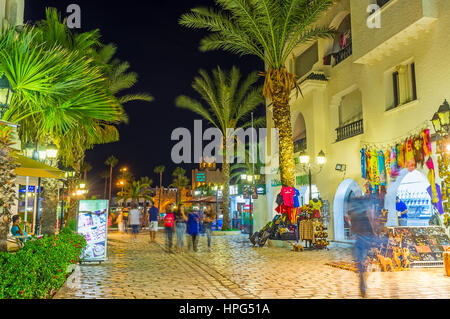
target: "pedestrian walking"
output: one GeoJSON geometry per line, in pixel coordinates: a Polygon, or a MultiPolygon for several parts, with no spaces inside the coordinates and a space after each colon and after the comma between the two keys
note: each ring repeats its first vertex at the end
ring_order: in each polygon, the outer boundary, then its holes
{"type": "Polygon", "coordinates": [[[178,252],[184,253],[184,240],[186,232],[187,225],[186,223],[188,219],[185,212],[185,207],[181,203],[175,213],[175,222],[176,226],[177,242],[176,246],[178,252]]]}
{"type": "Polygon", "coordinates": [[[122,210],[116,220],[116,224],[118,225],[118,229],[120,233],[124,233],[125,232],[124,227],[124,219],[122,210]]]}
{"type": "Polygon", "coordinates": [[[173,204],[169,204],[167,207],[166,213],[164,219],[164,224],[166,235],[166,245],[168,252],[171,252],[173,244],[173,236],[175,220],[175,216],[173,210],[173,204]]]}
{"type": "Polygon", "coordinates": [[[198,248],[198,237],[200,230],[200,219],[199,212],[195,211],[191,211],[188,215],[187,227],[188,233],[191,237],[192,241],[193,242],[190,242],[189,247],[191,247],[191,243],[192,243],[192,245],[194,252],[197,252],[198,248]]]}
{"type": "Polygon", "coordinates": [[[125,233],[128,233],[129,215],[128,208],[124,207],[126,208],[123,208],[123,221],[125,233]]]}
{"type": "Polygon", "coordinates": [[[216,215],[212,209],[212,205],[208,204],[205,211],[204,212],[202,217],[203,221],[203,228],[205,232],[207,237],[207,241],[208,251],[212,250],[211,249],[212,233],[212,225],[215,219],[216,215]]]}
{"type": "Polygon", "coordinates": [[[134,242],[138,241],[137,240],[137,234],[139,233],[140,223],[140,217],[141,213],[139,209],[137,204],[133,202],[131,206],[131,209],[129,215],[129,223],[131,226],[132,230],[132,234],[134,242]]]}
{"type": "Polygon", "coordinates": [[[375,242],[377,240],[372,223],[372,204],[370,198],[366,196],[361,197],[352,198],[347,201],[347,205],[348,215],[350,219],[351,227],[351,232],[355,239],[354,250],[354,254],[357,262],[360,282],[360,291],[362,296],[365,297],[367,288],[366,283],[367,269],[367,261],[368,253],[371,247],[375,242]]]}
{"type": "Polygon", "coordinates": [[[149,224],[150,242],[155,242],[156,240],[156,234],[158,230],[159,212],[158,208],[155,207],[154,204],[153,200],[150,200],[149,203],[148,216],[149,214],[149,224]]]}

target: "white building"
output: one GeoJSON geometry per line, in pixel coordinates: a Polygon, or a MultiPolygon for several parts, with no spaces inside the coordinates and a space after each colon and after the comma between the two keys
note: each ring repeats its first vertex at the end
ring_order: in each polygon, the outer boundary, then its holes
{"type": "MultiPolygon", "coordinates": [[[[298,75],[303,97],[292,95],[291,104],[291,118],[297,152],[303,149],[313,158],[323,149],[328,161],[321,171],[313,170],[312,182],[321,198],[328,201],[330,206],[330,235],[336,240],[345,240],[343,202],[350,192],[361,193],[366,181],[362,178],[360,150],[366,145],[379,149],[392,144],[427,127],[434,133],[431,119],[445,99],[450,99],[450,58],[448,54],[450,47],[450,0],[340,0],[327,11],[317,24],[334,27],[339,31],[336,40],[323,40],[297,47],[287,66],[289,71],[298,75]],[[369,18],[369,5],[380,4],[381,28],[375,28],[374,20],[369,18]],[[346,173],[336,170],[337,163],[346,165],[346,173]]],[[[422,190],[428,182],[426,176],[429,170],[425,167],[411,174],[404,170],[396,181],[388,184],[385,205],[389,210],[388,225],[396,225],[395,198],[409,181],[422,190]]],[[[277,178],[274,169],[267,179],[267,206],[268,216],[260,216],[267,222],[274,214],[276,194],[281,190],[281,186],[272,186],[277,178]]],[[[269,128],[273,127],[272,110],[269,104],[266,111],[269,128]]],[[[303,186],[299,189],[305,199],[309,196],[305,194],[307,187],[303,186]]],[[[305,173],[298,168],[298,182],[305,173]]],[[[437,157],[433,155],[434,162],[437,167],[437,157]]],[[[441,182],[436,172],[437,184],[441,182]]],[[[436,147],[433,142],[433,154],[436,147]]]]}

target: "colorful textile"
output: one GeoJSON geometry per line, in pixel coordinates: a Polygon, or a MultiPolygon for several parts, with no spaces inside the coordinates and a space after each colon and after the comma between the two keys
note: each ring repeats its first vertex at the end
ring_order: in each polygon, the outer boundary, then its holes
{"type": "Polygon", "coordinates": [[[415,170],[416,168],[416,164],[414,156],[413,143],[413,141],[410,137],[405,144],[406,144],[405,153],[405,165],[409,172],[411,172],[415,170]]]}
{"type": "Polygon", "coordinates": [[[428,179],[430,183],[432,192],[432,202],[435,204],[439,202],[436,185],[435,180],[435,170],[433,161],[431,157],[427,160],[426,164],[429,170],[428,175],[428,179]]]}
{"type": "Polygon", "coordinates": [[[385,163],[386,175],[387,176],[391,175],[390,174],[391,164],[391,151],[389,149],[384,152],[385,163]]]}
{"type": "Polygon", "coordinates": [[[380,178],[378,164],[378,155],[376,151],[371,151],[370,154],[370,162],[371,172],[370,181],[372,184],[373,185],[379,185],[380,183],[380,178]]]}
{"type": "Polygon", "coordinates": [[[378,169],[380,180],[380,184],[382,185],[386,185],[386,179],[387,181],[385,163],[385,159],[383,151],[379,151],[378,154],[378,169]]]}
{"type": "Polygon", "coordinates": [[[431,139],[430,134],[430,130],[428,129],[426,130],[425,130],[421,133],[423,141],[423,145],[424,155],[427,156],[431,156],[432,152],[431,139]]]}
{"type": "Polygon", "coordinates": [[[391,151],[390,162],[390,176],[393,178],[399,176],[399,168],[397,160],[397,147],[393,147],[391,151]]]}
{"type": "Polygon", "coordinates": [[[293,199],[295,192],[294,188],[290,187],[283,187],[281,191],[281,195],[283,196],[283,201],[285,206],[294,207],[294,203],[293,199]]]}
{"type": "MultiPolygon", "coordinates": [[[[441,188],[437,183],[436,186],[435,184],[438,201],[439,202],[435,203],[436,210],[437,209],[440,215],[443,215],[444,213],[443,205],[442,200],[442,195],[441,188]]],[[[432,189],[430,185],[427,190],[431,197],[433,196],[432,193],[432,189]]]]}
{"type": "Polygon", "coordinates": [[[403,144],[398,144],[397,147],[397,162],[399,169],[403,168],[405,167],[405,163],[404,148],[403,144]]]}
{"type": "Polygon", "coordinates": [[[414,145],[413,149],[416,165],[418,165],[420,164],[422,168],[423,168],[425,160],[425,156],[423,153],[423,140],[421,136],[416,136],[414,139],[413,143],[414,145]]]}
{"type": "Polygon", "coordinates": [[[362,178],[367,179],[367,174],[366,157],[366,149],[361,149],[361,168],[362,178]]]}
{"type": "Polygon", "coordinates": [[[293,197],[293,207],[296,208],[300,207],[299,198],[300,194],[299,190],[298,190],[294,188],[294,193],[295,193],[293,197]]]}
{"type": "Polygon", "coordinates": [[[314,240],[314,229],[312,220],[304,220],[299,223],[299,231],[298,229],[299,235],[299,239],[300,241],[305,240],[314,240]]]}

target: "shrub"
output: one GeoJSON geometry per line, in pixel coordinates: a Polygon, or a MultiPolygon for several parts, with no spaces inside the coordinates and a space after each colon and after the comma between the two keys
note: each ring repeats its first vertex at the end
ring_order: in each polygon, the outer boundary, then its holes
{"type": "Polygon", "coordinates": [[[86,244],[85,238],[66,228],[62,230],[60,234],[26,242],[24,248],[15,254],[4,253],[0,253],[0,299],[41,299],[50,298],[52,294],[62,287],[66,280],[68,275],[66,271],[69,265],[80,263],[79,257],[86,244]]]}

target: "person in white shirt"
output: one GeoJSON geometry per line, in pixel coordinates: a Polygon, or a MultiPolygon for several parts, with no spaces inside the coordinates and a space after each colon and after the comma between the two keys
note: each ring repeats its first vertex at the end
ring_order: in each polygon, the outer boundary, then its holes
{"type": "Polygon", "coordinates": [[[132,229],[132,234],[134,242],[138,241],[137,240],[137,234],[139,233],[140,221],[140,212],[136,203],[132,203],[131,209],[129,215],[129,220],[130,220],[129,224],[131,225],[132,229]]]}

